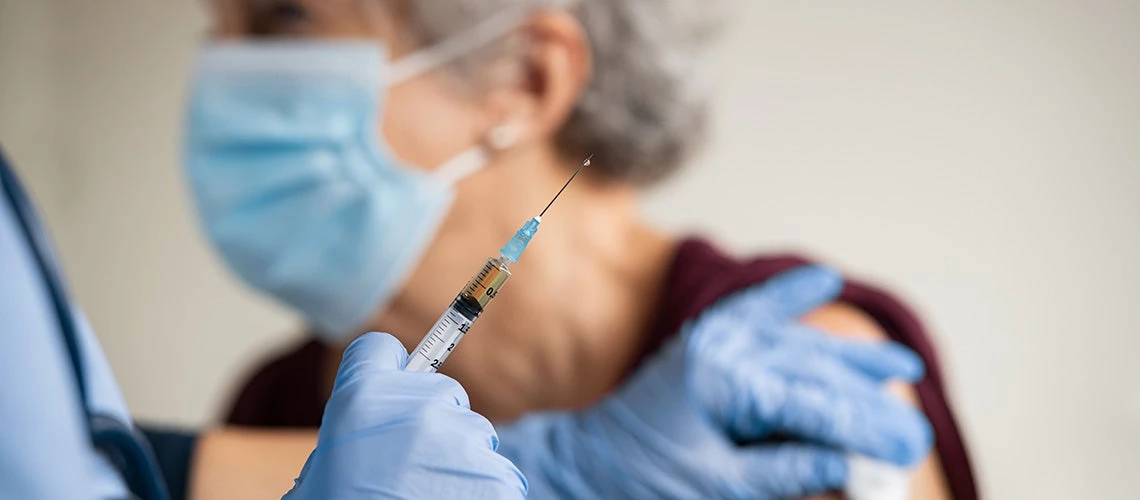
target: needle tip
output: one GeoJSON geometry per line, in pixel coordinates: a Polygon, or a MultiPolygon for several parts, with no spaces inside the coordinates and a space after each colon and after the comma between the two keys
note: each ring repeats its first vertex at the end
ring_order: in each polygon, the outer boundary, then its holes
{"type": "Polygon", "coordinates": [[[589,166],[592,162],[593,154],[587,157],[566,182],[554,197],[542,211],[539,215],[539,217],[544,215],[563,192],[566,188],[574,179],[582,169],[589,166]]]}

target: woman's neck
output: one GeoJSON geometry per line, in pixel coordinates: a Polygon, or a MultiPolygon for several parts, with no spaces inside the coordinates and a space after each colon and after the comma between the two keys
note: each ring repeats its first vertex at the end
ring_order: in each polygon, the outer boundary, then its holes
{"type": "MultiPolygon", "coordinates": [[[[519,262],[511,267],[513,276],[442,369],[462,382],[471,397],[473,408],[494,420],[511,419],[526,411],[583,406],[603,395],[616,384],[639,355],[672,258],[675,242],[639,221],[635,197],[627,190],[583,182],[567,192],[544,219],[543,227],[519,262]]],[[[480,246],[478,233],[463,234],[480,223],[485,234],[510,234],[514,229],[491,228],[492,217],[468,219],[463,227],[444,228],[409,283],[374,326],[395,334],[408,346],[413,348],[482,259],[474,260],[455,245],[480,246]]]]}

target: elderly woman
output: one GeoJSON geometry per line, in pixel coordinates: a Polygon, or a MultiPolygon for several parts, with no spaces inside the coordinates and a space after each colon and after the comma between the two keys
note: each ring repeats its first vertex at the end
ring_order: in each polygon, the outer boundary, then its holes
{"type": "MultiPolygon", "coordinates": [[[[638,217],[639,192],[681,169],[705,133],[707,102],[696,69],[711,28],[705,2],[678,0],[543,2],[535,0],[219,0],[214,3],[216,40],[244,42],[281,37],[293,42],[254,48],[248,43],[216,47],[200,60],[188,126],[187,167],[204,227],[229,266],[249,284],[291,306],[311,324],[313,338],[259,366],[240,390],[227,421],[235,425],[269,427],[317,427],[344,347],[358,333],[369,330],[393,331],[408,347],[415,345],[475,268],[543,205],[584,157],[593,155],[593,164],[549,213],[542,231],[516,266],[510,283],[442,369],[468,389],[472,408],[495,421],[507,422],[537,411],[587,409],[609,395],[683,330],[683,325],[719,300],[805,262],[797,256],[730,257],[707,241],[664,234],[638,217]],[[264,68],[299,67],[284,78],[264,68]],[[389,65],[369,55],[386,46],[389,65]]],[[[901,342],[920,354],[926,366],[926,378],[895,390],[926,413],[936,434],[936,449],[913,473],[914,498],[976,498],[967,456],[943,388],[939,364],[924,328],[902,303],[874,287],[850,281],[835,301],[812,312],[804,321],[836,335],[901,342]]]]}

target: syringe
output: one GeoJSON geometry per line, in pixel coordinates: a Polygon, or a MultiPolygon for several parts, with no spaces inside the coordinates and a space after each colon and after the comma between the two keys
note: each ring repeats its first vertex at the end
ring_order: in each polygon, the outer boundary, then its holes
{"type": "Polygon", "coordinates": [[[538,216],[527,221],[501,250],[498,257],[488,259],[481,269],[473,276],[412,352],[404,370],[416,372],[435,372],[452,352],[487,306],[497,295],[511,275],[508,265],[516,262],[537,231],[542,217],[583,168],[591,164],[592,155],[583,162],[538,216]]]}

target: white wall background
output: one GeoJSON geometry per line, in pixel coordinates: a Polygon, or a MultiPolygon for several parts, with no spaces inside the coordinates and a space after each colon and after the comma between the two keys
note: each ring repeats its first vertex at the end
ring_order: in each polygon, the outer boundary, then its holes
{"type": "MultiPolygon", "coordinates": [[[[1130,472],[1140,461],[1140,375],[1136,321],[1140,298],[1140,3],[1133,0],[1009,0],[1002,2],[736,2],[732,29],[714,56],[718,79],[716,130],[709,150],[688,173],[654,194],[645,206],[649,215],[670,228],[703,230],[740,250],[801,248],[889,285],[913,300],[935,328],[951,371],[954,392],[990,498],[1121,498],[1135,496],[1130,472]]],[[[198,425],[214,419],[227,387],[251,358],[292,335],[294,321],[283,312],[237,287],[206,250],[195,229],[178,171],[178,124],[187,66],[203,24],[196,3],[141,0],[0,0],[0,140],[26,176],[59,240],[74,292],[86,306],[137,416],[198,425]]]]}

